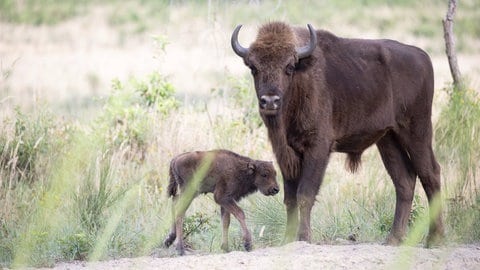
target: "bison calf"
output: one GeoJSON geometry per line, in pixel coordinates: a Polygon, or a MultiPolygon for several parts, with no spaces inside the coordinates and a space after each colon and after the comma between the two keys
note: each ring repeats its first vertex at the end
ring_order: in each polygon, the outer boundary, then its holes
{"type": "Polygon", "coordinates": [[[279,187],[276,181],[276,172],[271,162],[254,160],[226,150],[215,150],[203,152],[199,151],[184,153],[173,158],[170,164],[170,180],[168,188],[168,195],[173,197],[172,211],[174,222],[171,231],[163,243],[168,248],[178,236],[176,249],[180,255],[184,255],[183,230],[183,221],[186,210],[194,198],[199,194],[213,192],[215,201],[221,206],[222,234],[222,249],[228,252],[228,229],[230,222],[230,213],[240,222],[243,234],[244,247],[247,251],[251,251],[251,235],[246,225],[244,211],[235,203],[242,198],[254,192],[258,189],[265,195],[274,195],[278,193],[279,187]]]}

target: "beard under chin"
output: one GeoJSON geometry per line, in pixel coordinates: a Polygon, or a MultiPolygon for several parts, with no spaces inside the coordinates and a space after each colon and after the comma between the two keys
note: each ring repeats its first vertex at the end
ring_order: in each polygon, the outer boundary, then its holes
{"type": "Polygon", "coordinates": [[[280,119],[278,111],[274,113],[265,113],[262,111],[261,110],[260,114],[263,121],[266,126],[270,128],[278,128],[280,125],[280,119]]]}

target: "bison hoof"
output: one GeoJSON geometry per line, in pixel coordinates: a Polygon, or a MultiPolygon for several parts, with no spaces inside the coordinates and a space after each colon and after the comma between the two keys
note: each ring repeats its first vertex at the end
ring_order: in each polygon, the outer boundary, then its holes
{"type": "Polygon", "coordinates": [[[166,248],[170,247],[174,241],[176,237],[173,235],[169,235],[164,241],[163,243],[166,248]]]}
{"type": "Polygon", "coordinates": [[[430,248],[439,247],[443,245],[444,245],[444,236],[443,234],[433,233],[428,235],[427,240],[425,246],[426,248],[430,248]]]}
{"type": "Polygon", "coordinates": [[[247,251],[251,251],[252,249],[252,244],[249,242],[245,242],[244,245],[245,250],[247,251]]]}
{"type": "Polygon", "coordinates": [[[310,234],[306,233],[301,233],[300,235],[299,233],[298,240],[299,241],[304,241],[310,243],[311,241],[311,239],[310,234]]]}
{"type": "Polygon", "coordinates": [[[177,249],[177,254],[180,256],[184,256],[185,254],[185,249],[183,248],[179,249],[177,249]]]}
{"type": "Polygon", "coordinates": [[[402,242],[402,241],[401,237],[397,237],[392,234],[389,234],[386,239],[384,243],[384,245],[397,246],[401,244],[402,242]]]}
{"type": "Polygon", "coordinates": [[[184,248],[183,244],[181,245],[177,245],[176,250],[177,250],[177,254],[180,256],[186,255],[185,254],[185,246],[184,248]]]}

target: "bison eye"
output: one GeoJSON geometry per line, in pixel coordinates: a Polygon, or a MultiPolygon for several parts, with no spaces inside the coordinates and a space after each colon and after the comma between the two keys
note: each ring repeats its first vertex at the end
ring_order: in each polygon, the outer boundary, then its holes
{"type": "Polygon", "coordinates": [[[293,74],[295,70],[295,66],[291,64],[288,64],[286,67],[285,72],[287,75],[291,75],[293,74]]]}
{"type": "Polygon", "coordinates": [[[256,74],[257,76],[258,71],[256,67],[252,65],[249,66],[249,67],[251,71],[251,74],[255,76],[256,74]]]}
{"type": "Polygon", "coordinates": [[[268,175],[264,173],[260,175],[263,177],[266,178],[267,176],[268,175]]]}

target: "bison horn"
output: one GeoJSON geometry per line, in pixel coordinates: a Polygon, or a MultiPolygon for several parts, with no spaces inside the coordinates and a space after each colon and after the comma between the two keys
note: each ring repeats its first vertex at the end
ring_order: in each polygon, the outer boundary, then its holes
{"type": "Polygon", "coordinates": [[[309,24],[307,24],[309,30],[310,36],[310,41],[308,45],[297,49],[297,53],[298,59],[301,59],[310,56],[314,50],[316,46],[317,42],[317,36],[314,28],[309,24]]]}
{"type": "Polygon", "coordinates": [[[248,48],[245,48],[240,45],[238,41],[238,34],[242,25],[238,25],[235,29],[232,34],[231,41],[231,45],[235,53],[239,56],[243,58],[245,57],[248,52],[248,48]]]}

